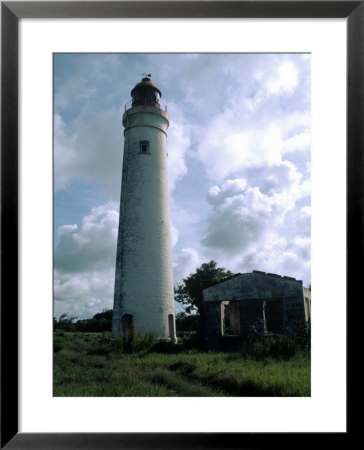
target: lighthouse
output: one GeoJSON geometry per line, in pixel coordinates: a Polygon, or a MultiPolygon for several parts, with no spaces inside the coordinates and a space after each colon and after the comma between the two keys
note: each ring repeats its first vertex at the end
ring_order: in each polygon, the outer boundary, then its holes
{"type": "Polygon", "coordinates": [[[136,331],[153,334],[156,338],[176,340],[173,280],[173,274],[170,227],[167,168],[167,152],[166,143],[169,118],[166,109],[161,103],[161,92],[148,75],[131,90],[132,101],[126,105],[122,120],[124,131],[124,148],[119,223],[116,262],[112,336],[131,331],[136,331]]]}

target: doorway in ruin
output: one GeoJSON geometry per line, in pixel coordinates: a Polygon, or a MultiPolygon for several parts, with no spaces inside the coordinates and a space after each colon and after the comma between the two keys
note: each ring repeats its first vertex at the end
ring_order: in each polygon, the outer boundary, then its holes
{"type": "Polygon", "coordinates": [[[169,314],[168,316],[169,330],[169,337],[172,339],[174,339],[175,335],[174,326],[174,318],[173,314],[169,314]]]}
{"type": "Polygon", "coordinates": [[[280,333],[284,332],[285,326],[284,327],[283,304],[282,299],[270,299],[264,301],[263,307],[264,319],[264,323],[266,332],[273,333],[280,333]]]}
{"type": "Polygon", "coordinates": [[[124,314],[122,317],[122,328],[123,332],[132,332],[134,328],[133,317],[132,315],[128,314],[124,314]]]}
{"type": "Polygon", "coordinates": [[[240,312],[239,303],[236,301],[223,301],[221,304],[221,319],[222,335],[226,336],[229,335],[240,335],[240,312]]]}

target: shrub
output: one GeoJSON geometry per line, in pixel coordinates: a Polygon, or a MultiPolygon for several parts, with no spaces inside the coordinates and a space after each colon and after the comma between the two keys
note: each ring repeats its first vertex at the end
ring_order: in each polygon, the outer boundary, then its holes
{"type": "Polygon", "coordinates": [[[205,350],[205,342],[204,342],[202,334],[197,332],[186,332],[183,338],[183,345],[185,349],[193,349],[205,350]]]}
{"type": "Polygon", "coordinates": [[[200,318],[199,314],[192,314],[188,315],[183,312],[181,312],[176,315],[176,325],[177,333],[189,331],[196,331],[198,330],[200,318]]]}
{"type": "Polygon", "coordinates": [[[260,323],[256,323],[251,326],[248,337],[242,341],[242,352],[244,356],[248,356],[256,360],[261,360],[269,357],[279,359],[288,360],[298,352],[301,351],[310,351],[310,333],[309,326],[303,325],[302,330],[297,335],[279,334],[269,334],[265,333],[260,323]]]}
{"type": "Polygon", "coordinates": [[[151,351],[158,353],[171,354],[181,353],[184,349],[183,345],[179,344],[177,344],[168,340],[158,340],[158,341],[154,343],[151,349],[151,351]]]}
{"type": "Polygon", "coordinates": [[[112,326],[112,319],[113,309],[106,309],[99,313],[95,314],[92,318],[79,320],[74,324],[77,331],[100,332],[110,331],[112,326]]]}
{"type": "Polygon", "coordinates": [[[62,351],[62,345],[58,344],[60,343],[54,342],[53,349],[54,353],[58,353],[61,349],[62,351]]]}
{"type": "Polygon", "coordinates": [[[54,330],[73,331],[77,330],[74,322],[76,318],[77,317],[70,317],[69,318],[68,313],[64,313],[59,317],[58,322],[56,318],[53,319],[53,324],[54,330]]]}
{"type": "Polygon", "coordinates": [[[112,347],[109,342],[109,345],[97,346],[93,348],[86,353],[89,355],[107,355],[112,352],[112,347]]]}
{"type": "Polygon", "coordinates": [[[133,331],[129,331],[131,332],[126,332],[119,336],[116,336],[113,341],[115,351],[119,351],[123,353],[137,353],[141,351],[147,352],[151,350],[155,340],[153,334],[151,333],[144,334],[139,332],[133,331]]]}
{"type": "Polygon", "coordinates": [[[244,357],[249,357],[258,361],[270,357],[277,359],[288,359],[296,353],[296,349],[295,343],[285,337],[269,336],[265,336],[260,339],[255,339],[249,338],[243,341],[242,346],[242,352],[244,357]]]}
{"type": "Polygon", "coordinates": [[[304,351],[308,351],[309,352],[311,348],[311,323],[309,322],[305,322],[302,326],[297,336],[297,341],[298,339],[299,344],[304,351]]]}

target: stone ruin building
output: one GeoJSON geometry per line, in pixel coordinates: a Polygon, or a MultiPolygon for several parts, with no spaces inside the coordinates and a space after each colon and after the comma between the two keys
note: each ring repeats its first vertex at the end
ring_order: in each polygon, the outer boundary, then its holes
{"type": "Polygon", "coordinates": [[[304,323],[310,321],[311,313],[311,291],[303,286],[301,280],[286,276],[254,270],[252,273],[238,274],[224,281],[203,290],[203,311],[204,339],[209,349],[223,349],[230,348],[233,344],[249,334],[252,326],[267,334],[279,334],[284,333],[292,335],[301,331],[304,323]]]}

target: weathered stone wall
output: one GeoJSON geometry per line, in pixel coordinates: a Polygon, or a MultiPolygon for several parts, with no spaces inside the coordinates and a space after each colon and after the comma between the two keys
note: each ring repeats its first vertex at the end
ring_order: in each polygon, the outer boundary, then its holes
{"type": "Polygon", "coordinates": [[[273,274],[267,274],[260,272],[253,272],[236,276],[209,288],[203,290],[204,314],[204,334],[207,345],[211,348],[221,348],[222,343],[221,310],[221,302],[234,301],[239,302],[240,320],[240,337],[247,337],[253,325],[259,331],[264,331],[264,303],[270,299],[281,299],[283,316],[284,328],[287,333],[294,334],[299,332],[305,320],[305,309],[302,282],[289,277],[283,277],[273,274]]]}
{"type": "Polygon", "coordinates": [[[217,301],[211,301],[203,305],[203,332],[205,341],[208,348],[219,348],[221,340],[222,333],[221,312],[221,302],[217,301]]]}
{"type": "Polygon", "coordinates": [[[239,275],[213,286],[208,288],[203,291],[203,298],[205,302],[216,300],[222,301],[227,300],[260,299],[289,297],[298,295],[302,297],[302,282],[287,277],[285,278],[278,275],[270,275],[258,272],[253,272],[239,275]]]}
{"type": "Polygon", "coordinates": [[[295,334],[300,332],[305,321],[305,312],[304,307],[303,296],[302,294],[301,298],[297,297],[283,297],[283,309],[284,319],[285,331],[290,334],[295,334]]]}

